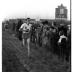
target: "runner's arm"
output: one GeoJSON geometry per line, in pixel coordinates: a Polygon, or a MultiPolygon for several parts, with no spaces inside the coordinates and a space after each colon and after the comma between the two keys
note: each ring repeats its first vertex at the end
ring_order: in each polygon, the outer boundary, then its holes
{"type": "Polygon", "coordinates": [[[24,24],[23,23],[19,29],[19,31],[22,31],[23,29],[24,24]]]}

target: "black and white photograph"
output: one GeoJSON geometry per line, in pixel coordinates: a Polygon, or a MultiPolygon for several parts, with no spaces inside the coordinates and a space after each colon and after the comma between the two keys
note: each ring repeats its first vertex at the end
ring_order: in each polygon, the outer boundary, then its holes
{"type": "Polygon", "coordinates": [[[1,52],[2,60],[2,72],[71,72],[71,1],[69,0],[2,0],[2,3],[0,3],[2,8],[1,13],[1,23],[2,41],[2,48],[1,52]]]}

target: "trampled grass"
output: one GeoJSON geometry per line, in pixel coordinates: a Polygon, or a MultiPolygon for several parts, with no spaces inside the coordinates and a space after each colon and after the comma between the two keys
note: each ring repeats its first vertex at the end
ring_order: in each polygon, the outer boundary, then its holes
{"type": "Polygon", "coordinates": [[[24,69],[26,69],[30,72],[69,72],[68,69],[70,69],[70,63],[65,61],[62,62],[62,61],[58,59],[57,55],[52,54],[50,51],[46,51],[45,49],[40,47],[36,47],[35,45],[31,43],[30,46],[30,51],[31,53],[29,58],[27,55],[27,48],[23,47],[22,46],[21,41],[18,40],[18,39],[7,32],[3,31],[2,36],[2,55],[3,59],[2,57],[3,61],[3,68],[5,71],[3,72],[21,72],[21,71],[25,72],[26,70],[24,69]],[[6,71],[6,69],[10,70],[11,71],[6,71]]]}

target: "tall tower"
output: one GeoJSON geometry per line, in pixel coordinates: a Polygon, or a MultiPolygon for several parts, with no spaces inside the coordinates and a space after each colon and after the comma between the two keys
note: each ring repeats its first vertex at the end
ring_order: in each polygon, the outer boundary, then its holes
{"type": "Polygon", "coordinates": [[[59,19],[63,20],[67,20],[67,8],[65,6],[64,7],[62,3],[59,7],[58,5],[58,8],[55,8],[55,19],[58,19],[61,20],[59,19]]]}

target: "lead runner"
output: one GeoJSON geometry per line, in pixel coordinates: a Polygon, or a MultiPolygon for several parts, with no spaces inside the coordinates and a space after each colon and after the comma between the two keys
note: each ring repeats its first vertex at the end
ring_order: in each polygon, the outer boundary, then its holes
{"type": "Polygon", "coordinates": [[[28,50],[28,57],[30,54],[30,37],[31,33],[30,32],[32,24],[29,23],[29,18],[27,18],[27,21],[21,25],[20,29],[18,30],[22,31],[22,42],[23,46],[25,46],[28,50]]]}

